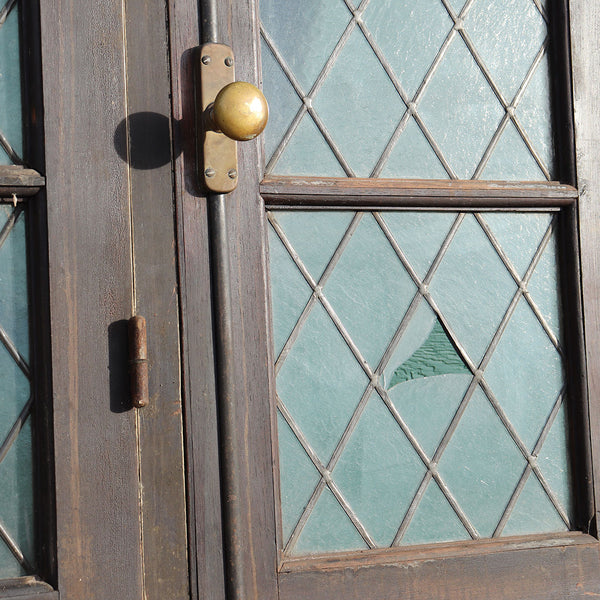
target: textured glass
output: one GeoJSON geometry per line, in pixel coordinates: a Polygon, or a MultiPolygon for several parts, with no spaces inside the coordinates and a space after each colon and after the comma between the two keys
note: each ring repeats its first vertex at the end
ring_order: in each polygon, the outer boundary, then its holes
{"type": "Polygon", "coordinates": [[[461,0],[370,0],[354,3],[337,0],[298,2],[263,0],[261,6],[264,87],[271,102],[271,124],[265,132],[267,173],[286,175],[344,176],[439,179],[540,180],[553,179],[554,157],[552,142],[548,48],[548,17],[545,6],[532,0],[480,0],[465,3],[461,0]]]}
{"type": "MultiPolygon", "coordinates": [[[[19,26],[19,10],[17,4],[11,9],[2,23],[2,16],[5,12],[4,1],[0,6],[0,108],[0,132],[18,156],[22,156],[22,125],[20,61],[19,26]]],[[[0,144],[0,164],[11,164],[15,162],[13,155],[12,159],[0,144]]],[[[9,1],[6,6],[15,4],[9,1]]]]}
{"type": "Polygon", "coordinates": [[[270,225],[270,255],[275,339],[281,505],[284,553],[297,555],[569,530],[571,516],[563,367],[560,340],[558,265],[556,259],[556,216],[551,213],[451,213],[419,212],[273,211],[268,214],[270,225]]]}
{"type": "Polygon", "coordinates": [[[34,546],[32,436],[30,425],[31,400],[30,396],[28,304],[25,215],[20,206],[0,205],[0,422],[0,578],[18,577],[33,572],[34,546]]]}

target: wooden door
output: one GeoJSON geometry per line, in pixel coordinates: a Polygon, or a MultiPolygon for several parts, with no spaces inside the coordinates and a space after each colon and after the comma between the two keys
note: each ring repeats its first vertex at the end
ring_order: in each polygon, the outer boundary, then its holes
{"type": "MultiPolygon", "coordinates": [[[[598,12],[577,1],[527,4],[545,23],[552,40],[552,87],[563,94],[553,110],[557,169],[545,173],[546,182],[485,182],[481,177],[496,143],[465,176],[435,151],[447,180],[430,177],[408,181],[400,175],[379,179],[385,153],[363,175],[344,154],[361,155],[361,134],[338,146],[324,106],[316,107],[314,93],[331,72],[318,70],[307,88],[293,69],[315,57],[312,49],[298,44],[307,54],[291,58],[278,48],[286,41],[272,35],[268,21],[260,28],[257,2],[241,1],[204,5],[204,32],[196,29],[196,10],[182,3],[173,4],[172,56],[183,56],[181,71],[173,70],[175,115],[190,125],[193,111],[188,94],[194,53],[185,54],[194,36],[232,45],[238,79],[261,83],[259,48],[279,63],[282,86],[273,88],[277,94],[294,96],[296,104],[282,131],[284,141],[266,150],[261,142],[239,144],[239,186],[225,198],[195,192],[193,167],[182,156],[178,163],[178,232],[182,303],[182,331],[187,395],[191,514],[195,538],[191,545],[197,597],[260,598],[575,598],[598,593],[595,460],[598,435],[595,342],[595,185],[590,152],[599,134],[590,118],[594,86],[593,31],[598,28],[598,12]],[[388,214],[450,214],[457,228],[474,218],[485,231],[488,213],[545,214],[554,219],[560,268],[562,313],[560,352],[565,358],[568,462],[572,511],[557,528],[500,535],[523,487],[508,494],[504,516],[483,536],[467,517],[460,519],[469,536],[431,543],[397,544],[404,534],[402,518],[391,543],[381,543],[372,535],[335,472],[336,449],[327,463],[282,394],[278,387],[277,309],[273,255],[283,247],[310,288],[304,310],[321,306],[365,374],[426,468],[426,481],[434,480],[458,515],[461,504],[437,469],[443,443],[430,456],[411,435],[376,378],[384,374],[369,366],[365,339],[341,316],[320,283],[325,274],[313,275],[291,238],[279,217],[282,211],[306,216],[350,211],[350,219],[373,219],[401,257],[397,235],[389,234],[388,214]],[[323,490],[346,516],[358,542],[343,542],[337,549],[328,538],[295,554],[287,551],[297,543],[323,490]],[[300,446],[319,483],[299,508],[301,515],[290,530],[285,521],[283,478],[301,478],[300,472],[285,471],[279,448],[283,434],[300,446]],[[265,171],[284,154],[303,117],[312,125],[311,142],[297,145],[301,163],[317,170],[265,171]],[[323,173],[325,160],[311,160],[318,151],[313,139],[330,146],[338,171],[323,173]],[[224,561],[224,584],[214,573],[224,561]],[[212,265],[212,313],[208,286],[212,265]],[[220,489],[214,484],[220,460],[220,489]],[[222,508],[223,527],[218,527],[219,504],[222,508]],[[574,110],[570,103],[572,82],[574,110]]],[[[395,86],[409,118],[417,120],[419,95],[402,97],[393,66],[376,52],[385,41],[373,39],[364,12],[369,2],[339,2],[345,19],[328,55],[334,63],[353,34],[370,47],[370,59],[395,86]]],[[[493,409],[522,455],[524,473],[538,472],[538,454],[547,437],[525,443],[493,393],[484,386],[488,360],[470,361],[439,305],[427,300],[476,387],[481,386],[493,409]]],[[[460,38],[502,106],[503,120],[519,129],[515,116],[519,94],[506,100],[469,41],[469,24],[462,21],[472,3],[442,3],[453,39],[460,38]]],[[[355,409],[337,446],[341,455],[363,414],[355,409]]],[[[429,298],[429,278],[411,277],[423,299],[429,298]]],[[[528,277],[516,277],[517,293],[528,299],[528,277]]],[[[421,122],[416,122],[433,149],[436,134],[421,122]]],[[[292,323],[282,345],[289,343],[298,327],[292,323]]],[[[370,78],[370,72],[354,69],[354,78],[370,78]]],[[[395,95],[376,93],[375,104],[395,95]]],[[[337,88],[338,101],[343,106],[345,89],[337,88]]],[[[289,17],[298,17],[304,8],[295,6],[289,17]]],[[[325,375],[334,379],[335,359],[325,375]]],[[[307,13],[304,22],[312,22],[318,15],[307,13]]],[[[324,263],[335,269],[335,255],[324,263]]],[[[539,55],[549,52],[542,39],[539,55]]],[[[550,412],[563,410],[561,399],[550,412]]],[[[543,158],[534,157],[543,174],[543,158]]],[[[540,430],[549,433],[550,419],[540,430]]]]}

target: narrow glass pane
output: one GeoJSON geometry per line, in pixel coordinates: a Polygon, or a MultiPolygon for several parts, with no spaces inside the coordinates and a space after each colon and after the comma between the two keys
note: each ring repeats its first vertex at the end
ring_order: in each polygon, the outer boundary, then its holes
{"type": "Polygon", "coordinates": [[[481,0],[474,2],[439,0],[371,0],[352,9],[340,0],[303,3],[269,0],[260,2],[263,40],[263,79],[266,92],[272,96],[271,117],[274,123],[265,134],[268,173],[285,175],[344,176],[435,179],[552,180],[555,171],[550,100],[548,14],[532,0],[481,0]]]}
{"type": "Polygon", "coordinates": [[[0,451],[0,578],[16,577],[34,572],[35,553],[33,495],[33,467],[31,417],[31,391],[29,367],[29,346],[27,270],[25,213],[19,205],[2,204],[0,208],[0,451]]]}
{"type": "Polygon", "coordinates": [[[279,417],[279,452],[284,548],[288,555],[306,554],[567,530],[572,517],[565,417],[564,368],[561,352],[558,304],[559,288],[554,217],[548,213],[471,213],[397,212],[273,211],[268,216],[276,232],[271,239],[272,301],[276,332],[282,313],[288,313],[286,351],[279,354],[275,368],[279,417]],[[315,292],[295,307],[285,286],[298,279],[315,292]],[[282,239],[288,247],[282,261],[282,239]]]}
{"type": "MultiPolygon", "coordinates": [[[[15,2],[4,22],[0,24],[0,108],[0,131],[18,156],[22,156],[22,148],[23,144],[22,135],[21,80],[19,30],[19,5],[15,2]]],[[[11,164],[15,162],[0,144],[0,164],[11,164]]],[[[8,6],[12,3],[0,0],[0,11],[4,5],[8,6]]]]}

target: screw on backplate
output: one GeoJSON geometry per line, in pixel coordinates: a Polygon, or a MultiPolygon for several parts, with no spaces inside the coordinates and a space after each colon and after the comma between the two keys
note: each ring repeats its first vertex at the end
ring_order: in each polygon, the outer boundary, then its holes
{"type": "Polygon", "coordinates": [[[233,64],[233,58],[231,57],[227,57],[224,62],[227,67],[231,67],[233,64]]]}
{"type": "Polygon", "coordinates": [[[211,57],[208,55],[203,55],[201,59],[202,63],[205,65],[209,64],[211,61],[211,57]]]}
{"type": "Polygon", "coordinates": [[[234,179],[237,177],[237,171],[234,169],[230,169],[228,172],[228,174],[229,178],[234,179]]]}
{"type": "Polygon", "coordinates": [[[214,169],[209,167],[205,169],[205,176],[210,178],[215,176],[216,172],[214,169]]]}

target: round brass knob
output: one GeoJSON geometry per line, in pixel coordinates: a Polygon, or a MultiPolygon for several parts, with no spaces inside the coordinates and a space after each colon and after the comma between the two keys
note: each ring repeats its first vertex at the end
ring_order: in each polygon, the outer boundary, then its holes
{"type": "Polygon", "coordinates": [[[211,111],[212,120],[216,129],[230,138],[240,141],[253,139],[263,131],[268,121],[268,107],[266,99],[260,90],[252,84],[245,82],[235,82],[227,85],[217,94],[211,111]]]}

